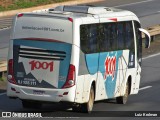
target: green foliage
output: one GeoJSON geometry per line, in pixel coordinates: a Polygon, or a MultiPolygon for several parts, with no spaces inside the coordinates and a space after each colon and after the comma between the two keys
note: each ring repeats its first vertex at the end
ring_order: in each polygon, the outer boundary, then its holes
{"type": "Polygon", "coordinates": [[[4,7],[0,6],[0,11],[4,11],[6,9],[4,7]]]}
{"type": "Polygon", "coordinates": [[[63,2],[65,0],[53,0],[56,2],[63,2]]]}
{"type": "Polygon", "coordinates": [[[14,6],[17,8],[26,8],[31,7],[36,5],[36,3],[34,2],[28,2],[24,0],[20,0],[22,1],[18,1],[14,3],[14,6]]]}
{"type": "Polygon", "coordinates": [[[13,2],[14,3],[10,4],[6,7],[0,6],[0,12],[9,10],[13,10],[17,9],[26,8],[37,6],[49,4],[54,3],[68,1],[70,0],[12,0],[13,2]]]}
{"type": "Polygon", "coordinates": [[[44,4],[48,4],[52,3],[52,0],[36,0],[36,3],[39,5],[44,4]]]}
{"type": "Polygon", "coordinates": [[[0,81],[4,81],[4,78],[2,77],[0,77],[0,81]]]}

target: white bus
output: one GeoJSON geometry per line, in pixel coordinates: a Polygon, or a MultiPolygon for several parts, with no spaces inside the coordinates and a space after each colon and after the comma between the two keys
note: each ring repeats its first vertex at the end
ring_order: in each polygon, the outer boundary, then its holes
{"type": "Polygon", "coordinates": [[[42,12],[22,13],[16,15],[14,20],[9,48],[8,63],[8,80],[7,95],[11,98],[19,98],[22,102],[23,108],[40,108],[43,103],[48,102],[66,102],[71,103],[74,111],[91,112],[93,108],[94,101],[115,98],[118,104],[125,104],[129,95],[138,93],[141,75],[142,42],[141,32],[144,32],[146,39],[145,47],[149,47],[150,43],[150,37],[148,32],[141,28],[139,20],[135,14],[129,11],[106,7],[80,6],[59,6],[54,9],[50,9],[42,12]]]}

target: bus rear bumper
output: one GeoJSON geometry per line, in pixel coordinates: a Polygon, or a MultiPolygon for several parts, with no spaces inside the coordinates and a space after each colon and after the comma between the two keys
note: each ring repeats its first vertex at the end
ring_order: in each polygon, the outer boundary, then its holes
{"type": "Polygon", "coordinates": [[[75,92],[76,86],[70,87],[72,88],[60,89],[43,88],[41,88],[29,87],[16,85],[8,82],[7,89],[7,96],[11,98],[15,98],[16,97],[20,99],[33,100],[37,101],[52,102],[61,102],[65,101],[70,102],[74,102],[75,98],[75,92]]]}

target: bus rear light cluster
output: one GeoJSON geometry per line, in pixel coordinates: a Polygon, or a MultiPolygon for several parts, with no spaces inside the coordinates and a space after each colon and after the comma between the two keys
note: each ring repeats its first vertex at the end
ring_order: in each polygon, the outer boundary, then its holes
{"type": "Polygon", "coordinates": [[[73,19],[69,17],[68,20],[71,22],[73,22],[73,19]]]}
{"type": "Polygon", "coordinates": [[[61,88],[69,88],[75,85],[75,66],[71,64],[70,63],[68,74],[67,79],[63,87],[61,88]]]}
{"type": "Polygon", "coordinates": [[[16,84],[16,82],[14,76],[13,63],[13,59],[9,59],[8,64],[8,81],[11,83],[16,84]]]}
{"type": "Polygon", "coordinates": [[[18,18],[23,16],[22,12],[21,14],[20,12],[17,16],[18,18]]]}

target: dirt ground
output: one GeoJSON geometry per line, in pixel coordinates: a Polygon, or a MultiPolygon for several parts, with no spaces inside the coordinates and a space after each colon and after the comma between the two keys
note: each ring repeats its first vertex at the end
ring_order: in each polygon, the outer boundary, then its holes
{"type": "MultiPolygon", "coordinates": [[[[144,57],[148,56],[152,54],[155,54],[160,52],[160,38],[155,40],[153,41],[155,42],[151,42],[150,48],[143,48],[142,51],[142,56],[144,57]]],[[[4,81],[0,81],[0,93],[4,92],[6,89],[6,85],[7,83],[5,79],[4,81]]]]}
{"type": "Polygon", "coordinates": [[[2,7],[6,7],[12,4],[13,2],[13,0],[0,0],[0,4],[2,7]]]}

